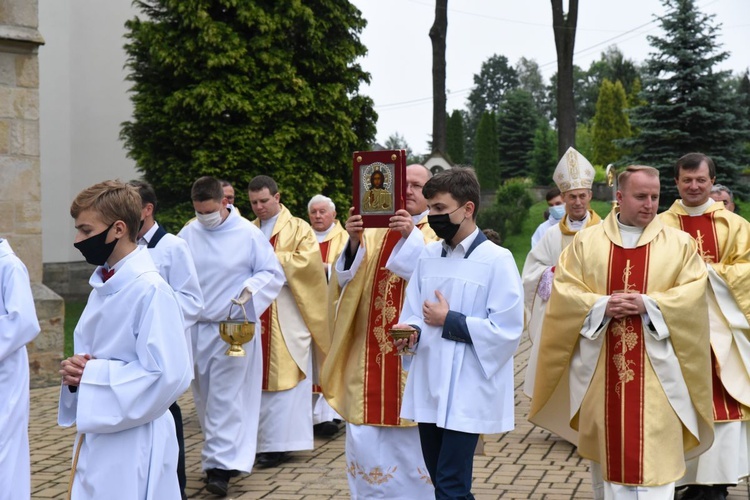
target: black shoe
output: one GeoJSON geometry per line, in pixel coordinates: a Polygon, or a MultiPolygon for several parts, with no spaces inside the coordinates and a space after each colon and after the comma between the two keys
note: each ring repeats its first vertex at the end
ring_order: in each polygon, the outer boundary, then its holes
{"type": "Polygon", "coordinates": [[[680,500],[726,500],[728,494],[727,487],[723,485],[690,485],[675,494],[675,499],[680,500]]]}
{"type": "Polygon", "coordinates": [[[207,483],[206,490],[215,495],[221,497],[226,497],[228,492],[228,484],[231,473],[231,471],[220,469],[210,469],[206,471],[207,475],[207,483]]]}
{"type": "Polygon", "coordinates": [[[289,452],[265,452],[257,455],[256,459],[255,466],[259,468],[270,468],[278,466],[289,458],[289,452]]]}
{"type": "Polygon", "coordinates": [[[317,424],[313,426],[314,435],[325,437],[330,437],[336,434],[339,430],[339,426],[335,422],[331,421],[329,422],[324,422],[317,424]]]}

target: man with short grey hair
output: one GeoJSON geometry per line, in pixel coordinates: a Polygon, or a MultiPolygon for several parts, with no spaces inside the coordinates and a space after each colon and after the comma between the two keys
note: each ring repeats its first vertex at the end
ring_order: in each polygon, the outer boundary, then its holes
{"type": "Polygon", "coordinates": [[[721,184],[714,184],[709,195],[714,201],[723,203],[726,209],[732,212],[736,212],[736,207],[734,201],[734,197],[732,191],[727,187],[721,184]]]}

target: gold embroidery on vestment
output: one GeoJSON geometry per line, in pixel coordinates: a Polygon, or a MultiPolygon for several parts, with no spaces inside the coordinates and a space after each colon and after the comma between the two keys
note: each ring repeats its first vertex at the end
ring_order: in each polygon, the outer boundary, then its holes
{"type": "Polygon", "coordinates": [[[378,283],[378,291],[374,303],[374,307],[378,314],[375,318],[374,323],[378,325],[373,327],[373,332],[375,335],[379,346],[380,352],[376,358],[376,361],[380,367],[382,355],[389,353],[394,349],[393,345],[387,333],[387,327],[395,318],[398,311],[397,306],[394,304],[392,290],[394,286],[401,278],[388,270],[388,278],[378,283]]]}
{"type": "Polygon", "coordinates": [[[354,478],[361,476],[364,481],[372,485],[380,485],[386,483],[391,480],[398,467],[394,466],[389,468],[385,473],[381,467],[377,466],[368,472],[359,464],[355,462],[351,462],[347,468],[347,472],[354,478]]]}
{"type": "Polygon", "coordinates": [[[695,238],[696,242],[697,242],[699,254],[703,260],[707,263],[711,263],[715,262],[715,258],[710,252],[703,249],[704,237],[700,230],[697,230],[697,234],[695,238]]]}

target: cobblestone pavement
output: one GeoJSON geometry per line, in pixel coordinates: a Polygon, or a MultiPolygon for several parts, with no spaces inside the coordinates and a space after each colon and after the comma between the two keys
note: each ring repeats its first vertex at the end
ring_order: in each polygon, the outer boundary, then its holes
{"type": "MultiPolygon", "coordinates": [[[[475,456],[473,492],[478,500],[505,499],[541,499],[548,500],[587,499],[592,497],[587,462],[578,456],[571,445],[528,423],[526,419],[530,403],[521,391],[530,344],[525,338],[516,356],[516,430],[506,434],[485,436],[485,456],[475,456]]],[[[274,469],[256,470],[250,475],[231,480],[229,499],[301,499],[308,500],[345,499],[349,497],[345,468],[344,447],[345,436],[343,431],[330,439],[316,439],[314,451],[294,452],[291,460],[274,469]]],[[[74,433],[72,429],[63,429],[55,425],[59,388],[32,389],[31,398],[30,439],[32,466],[32,499],[65,498],[69,477],[74,433]]],[[[188,496],[195,499],[215,497],[205,491],[200,466],[200,451],[202,438],[190,393],[180,399],[184,419],[187,456],[188,496]]],[[[731,490],[729,500],[750,499],[748,485],[742,484],[731,490]]]]}

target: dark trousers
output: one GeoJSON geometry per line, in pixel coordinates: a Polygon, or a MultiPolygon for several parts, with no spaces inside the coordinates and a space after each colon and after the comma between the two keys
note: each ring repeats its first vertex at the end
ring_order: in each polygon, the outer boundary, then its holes
{"type": "Polygon", "coordinates": [[[169,408],[175,423],[176,435],[179,449],[177,471],[178,481],[183,498],[185,498],[184,494],[186,485],[185,456],[183,425],[182,417],[180,408],[175,401],[169,408]]]}
{"type": "Polygon", "coordinates": [[[440,500],[473,500],[475,496],[471,494],[473,458],[479,435],[439,428],[434,424],[420,423],[418,425],[423,456],[435,490],[435,499],[440,500]]]}

